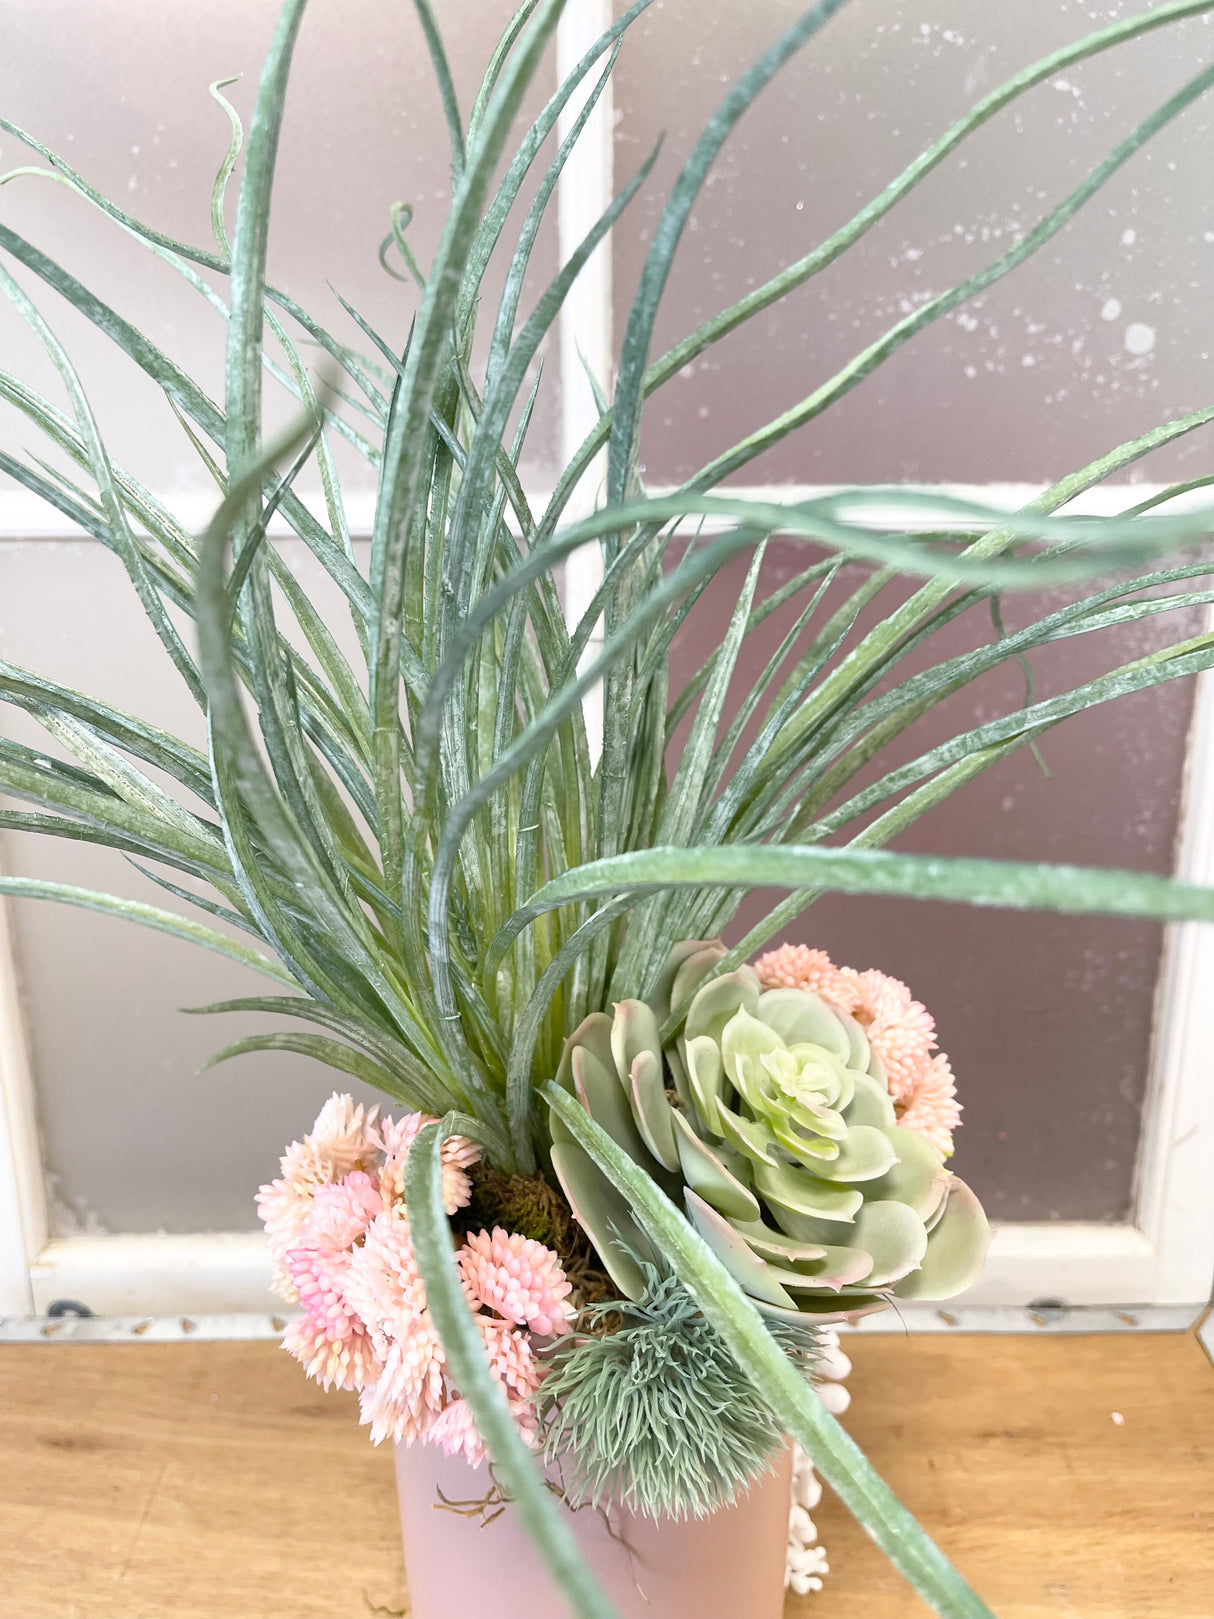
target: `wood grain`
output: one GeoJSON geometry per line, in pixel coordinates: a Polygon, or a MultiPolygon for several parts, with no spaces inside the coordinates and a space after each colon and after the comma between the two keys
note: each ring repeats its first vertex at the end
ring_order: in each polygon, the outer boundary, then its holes
{"type": "MultiPolygon", "coordinates": [[[[405,1607],[390,1456],[369,1446],[349,1396],[324,1395],[269,1344],[0,1347],[0,1613],[13,1619],[357,1619],[405,1607]]],[[[882,1472],[1004,1619],[1214,1619],[1214,1370],[1192,1337],[1155,1334],[1100,1337],[877,1337],[848,1342],[856,1365],[848,1426],[882,1472]]],[[[835,1502],[826,1498],[815,1515],[834,1564],[825,1593],[789,1604],[790,1619],[918,1619],[927,1612],[835,1502]]]]}

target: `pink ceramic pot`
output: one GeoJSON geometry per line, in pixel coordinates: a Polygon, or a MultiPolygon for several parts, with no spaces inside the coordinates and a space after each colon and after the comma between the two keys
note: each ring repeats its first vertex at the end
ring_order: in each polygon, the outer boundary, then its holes
{"type": "MultiPolygon", "coordinates": [[[[658,1523],[612,1508],[609,1529],[602,1514],[589,1508],[568,1515],[586,1560],[623,1619],[781,1619],[784,1605],[784,1571],[790,1498],[791,1452],[778,1458],[772,1474],[757,1481],[743,1498],[706,1519],[658,1523]]],[[[443,1508],[438,1491],[450,1502],[480,1502],[493,1486],[486,1466],[474,1471],[460,1458],[447,1458],[435,1446],[396,1447],[396,1468],[411,1619],[569,1619],[569,1607],[557,1594],[511,1506],[489,1524],[443,1508]]]]}

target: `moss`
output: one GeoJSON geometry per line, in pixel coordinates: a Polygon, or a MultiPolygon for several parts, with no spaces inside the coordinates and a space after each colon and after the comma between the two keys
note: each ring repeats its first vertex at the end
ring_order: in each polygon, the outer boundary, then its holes
{"type": "Polygon", "coordinates": [[[560,1194],[544,1176],[512,1176],[482,1162],[471,1169],[472,1197],[463,1217],[470,1229],[490,1229],[500,1226],[508,1231],[521,1233],[561,1253],[568,1247],[574,1222],[571,1213],[560,1194]]]}

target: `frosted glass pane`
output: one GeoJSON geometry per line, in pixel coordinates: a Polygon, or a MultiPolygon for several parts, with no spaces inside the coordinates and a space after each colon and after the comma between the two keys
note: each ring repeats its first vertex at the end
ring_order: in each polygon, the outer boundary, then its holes
{"type": "MultiPolygon", "coordinates": [[[[965,1112],[954,1163],[996,1217],[1008,1219],[1121,1220],[1129,1217],[1161,943],[1159,926],[1125,919],[1034,915],[913,901],[827,895],[778,936],[827,950],[838,964],[879,968],[903,979],[937,1019],[940,1046],[951,1058],[965,1112]]],[[[931,811],[892,846],[905,851],[1170,871],[1192,694],[1191,683],[1177,681],[1090,711],[1045,734],[1040,743],[1048,780],[1026,750],[1015,753],[931,811]]],[[[1058,643],[1031,654],[1038,698],[1047,699],[1200,629],[1200,616],[1189,612],[1058,643]]],[[[853,790],[968,727],[1016,710],[1025,702],[1024,674],[1010,662],[940,705],[854,780],[853,790]]],[[[702,662],[704,647],[719,644],[742,587],[745,565],[736,561],[714,580],[680,634],[670,689],[676,693],[702,662]]],[[[899,678],[991,639],[990,619],[981,608],[963,615],[897,667],[899,678]]],[[[773,616],[739,663],[738,686],[757,675],[793,616],[786,607],[773,616]]],[[[804,567],[804,552],[786,541],[768,550],[760,597],[804,567]]],[[[725,937],[735,942],[783,897],[769,892],[748,898],[725,937]]],[[[1011,632],[1062,601],[1004,597],[1005,624],[1011,632]]],[[[848,569],[821,611],[820,623],[858,581],[859,569],[848,569]]],[[[898,598],[892,591],[862,617],[857,630],[872,626],[898,598]]]]}
{"type": "MultiPolygon", "coordinates": [[[[741,481],[1040,481],[1071,470],[1165,418],[1207,403],[1214,334],[1214,197],[1207,180],[1212,118],[1207,98],[1162,132],[1119,173],[1064,232],[1010,277],[917,337],[833,410],[740,473],[741,481]]],[[[650,401],[643,451],[654,482],[677,480],[802,398],[909,311],[999,256],[1207,58],[1214,35],[1205,17],[1122,47],[1040,86],[993,121],[833,267],[705,355],[650,401]]],[[[1140,7],[1136,2],[1034,0],[999,6],[976,0],[939,0],[929,8],[887,2],[846,6],[779,76],[734,132],[696,205],[667,292],[654,354],[827,238],[984,93],[1048,52],[1140,7]]],[[[654,177],[615,234],[615,282],[620,331],[666,189],[728,85],[804,8],[799,0],[741,6],[717,0],[658,0],[630,33],[618,70],[617,178],[622,183],[665,130],[666,142],[654,177]]],[[[1204,470],[1208,441],[1201,436],[1145,464],[1141,475],[1165,479],[1180,469],[1204,470]]]]}
{"type": "MultiPolygon", "coordinates": [[[[335,288],[400,351],[419,301],[415,286],[391,279],[376,260],[395,200],[414,205],[409,238],[423,267],[429,264],[441,233],[450,187],[448,140],[425,46],[411,5],[373,8],[346,0],[316,0],[306,12],[295,55],[275,181],[268,275],[341,339],[365,353],[369,343],[336,300],[335,288]]],[[[165,6],[142,0],[12,0],[5,6],[0,101],[4,115],[58,151],[103,193],[168,235],[210,249],[210,190],[229,137],[227,117],[206,93],[211,80],[242,75],[226,92],[247,120],[280,0],[211,0],[204,6],[165,6]]],[[[84,202],[46,180],[19,179],[4,187],[0,217],[144,328],[217,399],[222,398],[223,322],[196,293],[84,202]]],[[[77,362],[113,453],[155,489],[208,490],[208,478],[158,392],[101,337],[31,276],[18,272],[77,362]]],[[[515,10],[512,0],[450,0],[441,16],[465,117],[498,32],[515,10]]],[[[530,435],[525,469],[530,480],[550,488],[559,433],[559,371],[554,342],[530,435]]],[[[0,299],[0,343],[7,367],[59,399],[62,393],[35,340],[0,299]]],[[[555,225],[540,234],[523,310],[556,271],[555,225]]],[[[0,135],[0,168],[40,161],[16,141],[0,135]]],[[[359,458],[342,450],[351,487],[373,487],[373,474],[359,458]]],[[[267,418],[285,419],[291,406],[278,384],[267,382],[267,418]]],[[[552,91],[554,69],[548,58],[527,107],[533,114],[552,91]]],[[[491,310],[504,270],[495,263],[485,294],[491,310]]],[[[0,417],[0,437],[12,444],[13,416],[0,417]]],[[[321,354],[304,343],[303,356],[315,364],[321,354]]],[[[235,211],[235,180],[230,190],[229,228],[235,211]]]]}
{"type": "MultiPolygon", "coordinates": [[[[57,1230],[188,1231],[252,1227],[252,1193],[334,1085],[359,1088],[306,1059],[284,1055],[244,1059],[199,1077],[206,1056],[253,1027],[251,1020],[183,1018],[177,1008],[264,990],[263,981],[185,944],[85,913],[24,903],[13,908],[57,1230]]],[[[195,8],[142,1],[12,0],[5,6],[0,101],[5,116],[36,133],[104,191],[166,233],[208,245],[210,182],[227,143],[227,119],[207,96],[207,82],[239,72],[245,77],[227,92],[247,115],[279,0],[214,0],[195,8]]],[[[449,184],[446,133],[413,9],[312,0],[299,41],[274,197],[269,274],[349,342],[366,346],[335,300],[329,281],[394,343],[403,344],[417,295],[385,274],[375,258],[393,200],[415,205],[410,240],[426,265],[438,240],[449,184]]],[[[0,542],[0,655],[92,692],[197,740],[197,714],[146,624],[120,567],[99,545],[0,542]]],[[[0,191],[0,220],[43,248],[146,329],[218,399],[222,396],[222,322],[194,292],[80,200],[48,180],[18,179],[0,191]]],[[[97,334],[23,270],[18,272],[76,359],[113,452],[157,492],[202,493],[208,482],[158,393],[97,334]]],[[[56,840],[8,837],[0,853],[4,868],[172,904],[117,856],[56,840]]],[[[446,0],[440,11],[465,114],[498,30],[515,10],[513,0],[446,0]]],[[[558,433],[559,365],[552,348],[525,472],[532,485],[551,486],[558,433]]],[[[6,305],[0,311],[3,366],[63,398],[36,345],[6,305]]],[[[555,231],[541,233],[523,311],[556,270],[555,231]]],[[[39,449],[35,434],[10,413],[0,419],[5,449],[39,449]]],[[[0,730],[32,740],[24,715],[0,704],[0,730]]],[[[311,591],[319,572],[299,545],[284,548],[311,591]]],[[[28,150],[0,136],[0,170],[31,161],[28,150]]],[[[528,106],[536,108],[553,88],[549,62],[528,106]]],[[[347,455],[350,488],[369,487],[366,473],[347,455]]],[[[266,386],[268,415],[283,410],[273,383],[266,386]]]]}

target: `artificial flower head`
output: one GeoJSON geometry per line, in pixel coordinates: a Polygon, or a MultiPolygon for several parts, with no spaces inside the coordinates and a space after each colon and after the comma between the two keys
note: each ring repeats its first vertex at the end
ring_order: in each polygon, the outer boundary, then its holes
{"type": "MultiPolygon", "coordinates": [[[[380,1172],[380,1189],[386,1205],[403,1201],[405,1170],[409,1149],[423,1126],[437,1121],[424,1113],[412,1113],[395,1121],[389,1118],[381,1121],[376,1133],[377,1142],[385,1157],[380,1172]]],[[[443,1143],[440,1154],[444,1206],[447,1214],[451,1216],[471,1200],[471,1184],[467,1170],[480,1161],[480,1147],[474,1142],[462,1136],[450,1136],[443,1143]]]]}
{"type": "Polygon", "coordinates": [[[465,1289],[472,1299],[497,1312],[504,1319],[527,1327],[541,1337],[552,1337],[564,1333],[574,1312],[566,1300],[572,1289],[561,1268],[558,1255],[535,1240],[500,1228],[469,1235],[456,1257],[465,1289]]]}
{"type": "Polygon", "coordinates": [[[755,962],[755,970],[764,988],[800,988],[818,994],[846,1010],[850,992],[841,970],[836,967],[826,952],[803,945],[786,944],[766,953],[755,962]]]}
{"type": "Polygon", "coordinates": [[[952,1134],[960,1121],[961,1110],[948,1057],[936,1050],[935,1019],[900,980],[874,969],[863,971],[836,966],[826,952],[803,945],[785,944],[757,959],[754,968],[764,988],[798,988],[816,993],[859,1022],[881,1064],[900,1125],[924,1136],[945,1158],[953,1152],[952,1134]]]}
{"type": "Polygon", "coordinates": [[[916,1078],[899,1117],[900,1125],[924,1135],[947,1158],[953,1151],[953,1132],[960,1123],[961,1105],[956,1098],[956,1087],[949,1060],[944,1053],[936,1053],[916,1078]]]}

